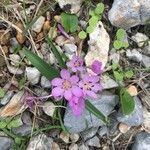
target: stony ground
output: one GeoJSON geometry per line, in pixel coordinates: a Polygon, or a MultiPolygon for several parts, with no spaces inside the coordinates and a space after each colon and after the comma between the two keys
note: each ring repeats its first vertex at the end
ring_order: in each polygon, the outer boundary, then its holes
{"type": "Polygon", "coordinates": [[[61,0],[53,1],[43,0],[33,1],[1,0],[0,3],[0,132],[0,150],[51,150],[102,150],[150,150],[150,23],[150,0],[145,1],[141,0],[116,0],[112,1],[104,0],[100,1],[96,0],[61,0]],[[69,59],[77,52],[84,58],[86,66],[89,66],[94,59],[100,60],[103,65],[103,72],[101,82],[103,87],[103,91],[99,93],[96,101],[90,99],[94,106],[103,112],[103,114],[109,118],[110,122],[107,126],[104,123],[86,110],[81,116],[77,117],[73,115],[69,107],[67,107],[65,112],[62,116],[62,122],[69,132],[64,132],[60,126],[59,120],[55,115],[55,111],[56,107],[55,102],[50,99],[43,102],[38,102],[34,110],[30,111],[24,103],[24,99],[29,93],[38,96],[44,96],[50,94],[51,83],[31,64],[22,51],[23,47],[29,48],[47,62],[57,67],[57,62],[45,38],[44,32],[53,39],[60,53],[66,55],[69,59]],[[88,11],[96,6],[99,2],[103,2],[105,9],[101,19],[97,24],[93,32],[84,40],[79,39],[78,34],[81,30],[85,30],[90,16],[88,11]],[[57,29],[57,25],[61,23],[61,19],[60,14],[66,11],[78,16],[79,23],[76,33],[68,33],[67,37],[57,29]],[[135,102],[135,110],[129,115],[123,115],[120,109],[120,99],[117,90],[121,85],[125,86],[135,102]],[[125,31],[124,41],[130,45],[126,48],[122,47],[117,50],[113,44],[116,39],[116,33],[118,28],[123,28],[125,31]],[[133,75],[118,82],[115,77],[112,62],[118,63],[122,71],[124,75],[126,71],[132,71],[133,75]]]}

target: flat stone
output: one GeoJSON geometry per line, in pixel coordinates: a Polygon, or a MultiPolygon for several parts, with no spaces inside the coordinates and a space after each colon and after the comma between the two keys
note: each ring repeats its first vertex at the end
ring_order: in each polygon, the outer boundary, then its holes
{"type": "Polygon", "coordinates": [[[142,105],[138,97],[134,97],[135,104],[135,108],[133,112],[129,115],[123,115],[120,110],[117,115],[117,119],[118,121],[126,124],[130,126],[137,126],[141,125],[144,121],[142,107],[142,105]]]}
{"type": "Polygon", "coordinates": [[[76,51],[77,53],[77,46],[75,44],[71,44],[67,43],[69,44],[64,44],[63,49],[65,52],[69,54],[73,54],[74,52],[74,55],[76,51]]]}
{"type": "Polygon", "coordinates": [[[11,62],[11,64],[14,66],[18,66],[19,63],[21,59],[19,55],[15,54],[11,54],[9,55],[11,62]]]}
{"type": "Polygon", "coordinates": [[[26,112],[23,112],[21,117],[24,124],[27,125],[32,125],[32,122],[30,114],[28,111],[24,111],[26,112]]]}
{"type": "Polygon", "coordinates": [[[10,100],[14,93],[13,91],[8,91],[3,98],[0,99],[0,103],[3,105],[6,105],[10,100]]]}
{"type": "Polygon", "coordinates": [[[78,150],[78,145],[73,143],[69,146],[69,150],[78,150]]]}
{"type": "MultiPolygon", "coordinates": [[[[86,110],[79,116],[78,117],[74,116],[71,110],[68,105],[64,118],[64,124],[68,129],[71,133],[78,133],[85,130],[86,129],[88,129],[92,127],[98,127],[102,125],[104,125],[104,123],[99,119],[88,111],[86,110]]],[[[116,95],[112,95],[111,93],[107,92],[102,92],[102,93],[98,95],[98,98],[94,100],[89,98],[89,101],[98,109],[106,116],[108,116],[112,111],[114,107],[118,102],[118,96],[116,95]]]]}
{"type": "Polygon", "coordinates": [[[89,147],[83,144],[79,146],[79,150],[89,150],[89,147]]]}
{"type": "Polygon", "coordinates": [[[149,39],[148,43],[144,48],[144,53],[150,55],[150,41],[149,39]]]}
{"type": "Polygon", "coordinates": [[[98,137],[96,136],[94,137],[93,138],[86,141],[85,143],[86,145],[99,148],[100,146],[100,141],[98,137]]]}
{"type": "Polygon", "coordinates": [[[51,150],[52,146],[52,144],[53,140],[45,135],[46,134],[40,134],[31,138],[28,146],[26,150],[51,150]]]}
{"type": "Polygon", "coordinates": [[[11,149],[14,143],[12,139],[11,139],[7,137],[3,136],[1,137],[0,138],[0,150],[7,150],[11,149]]]}
{"type": "Polygon", "coordinates": [[[50,81],[44,76],[42,76],[41,79],[41,86],[44,88],[50,88],[51,86],[50,81]]]}
{"type": "Polygon", "coordinates": [[[112,7],[108,14],[108,17],[110,21],[114,26],[121,27],[127,29],[128,29],[134,26],[142,24],[146,24],[150,18],[150,0],[126,0],[126,2],[123,0],[114,0],[112,7]]]}
{"type": "Polygon", "coordinates": [[[99,136],[101,137],[105,135],[106,134],[108,134],[108,130],[107,126],[102,126],[98,131],[99,136]]]}
{"type": "Polygon", "coordinates": [[[150,148],[150,133],[142,132],[138,134],[137,133],[135,140],[135,141],[132,147],[132,150],[149,150],[150,148]]]}
{"type": "Polygon", "coordinates": [[[147,55],[142,55],[142,65],[143,63],[144,67],[149,68],[150,66],[150,57],[146,56],[147,55]]]}
{"type": "Polygon", "coordinates": [[[28,81],[30,81],[31,84],[34,85],[38,83],[40,78],[40,72],[34,67],[26,67],[26,73],[28,81]]]}

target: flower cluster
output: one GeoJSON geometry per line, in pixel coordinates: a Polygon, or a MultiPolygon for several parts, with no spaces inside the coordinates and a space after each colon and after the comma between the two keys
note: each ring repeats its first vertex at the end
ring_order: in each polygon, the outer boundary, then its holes
{"type": "Polygon", "coordinates": [[[88,73],[85,66],[84,67],[84,63],[83,59],[77,56],[73,56],[72,60],[69,62],[67,64],[68,69],[62,69],[60,73],[60,77],[54,78],[51,83],[53,87],[52,86],[52,90],[51,94],[54,98],[58,99],[59,98],[65,98],[65,100],[67,100],[73,112],[76,116],[80,115],[84,109],[86,97],[96,98],[97,96],[96,94],[97,92],[102,90],[102,88],[100,84],[100,75],[102,71],[101,68],[102,65],[101,62],[97,61],[97,60],[93,62],[92,66],[91,64],[91,69],[95,74],[93,75],[88,73]]]}

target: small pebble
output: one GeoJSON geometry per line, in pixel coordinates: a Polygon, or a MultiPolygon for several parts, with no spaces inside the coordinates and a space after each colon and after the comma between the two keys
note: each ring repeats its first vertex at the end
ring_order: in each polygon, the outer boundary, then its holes
{"type": "Polygon", "coordinates": [[[42,76],[41,79],[41,86],[44,88],[50,88],[51,86],[50,81],[44,76],[42,76]]]}
{"type": "Polygon", "coordinates": [[[75,133],[74,133],[70,135],[70,138],[72,142],[76,143],[79,139],[79,134],[75,133]]]}
{"type": "Polygon", "coordinates": [[[129,126],[123,123],[120,123],[119,126],[119,130],[121,133],[125,133],[131,128],[129,126]]]}
{"type": "Polygon", "coordinates": [[[136,96],[138,93],[137,88],[133,85],[129,86],[129,88],[127,90],[131,96],[136,96]]]}
{"type": "Polygon", "coordinates": [[[51,150],[60,150],[60,148],[58,144],[54,142],[52,144],[51,150]]]}
{"type": "Polygon", "coordinates": [[[73,143],[69,146],[69,150],[78,150],[78,145],[73,143]]]}
{"type": "Polygon", "coordinates": [[[60,138],[66,143],[69,143],[69,133],[64,133],[63,130],[60,134],[60,138]]]}

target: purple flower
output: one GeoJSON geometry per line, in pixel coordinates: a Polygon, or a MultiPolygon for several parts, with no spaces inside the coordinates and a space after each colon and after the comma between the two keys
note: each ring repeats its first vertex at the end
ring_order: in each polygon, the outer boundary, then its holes
{"type": "Polygon", "coordinates": [[[101,62],[97,60],[96,60],[92,63],[91,67],[92,71],[97,74],[97,75],[102,73],[102,62],[101,62]]]}
{"type": "Polygon", "coordinates": [[[83,90],[79,88],[77,84],[78,84],[79,80],[78,76],[74,75],[71,76],[69,72],[70,71],[65,70],[67,69],[62,69],[60,73],[61,78],[54,78],[51,83],[53,84],[51,85],[55,87],[52,90],[52,96],[57,97],[55,98],[61,97],[65,97],[65,99],[69,101],[71,98],[72,100],[72,96],[75,95],[77,97],[81,97],[83,95],[82,91],[83,90]]]}
{"type": "Polygon", "coordinates": [[[67,66],[70,67],[73,72],[82,71],[84,70],[83,63],[83,59],[78,56],[74,55],[72,58],[72,60],[67,63],[67,66]]]}
{"type": "Polygon", "coordinates": [[[77,116],[81,115],[81,114],[83,111],[85,107],[85,101],[83,97],[79,97],[73,96],[71,100],[70,99],[69,104],[72,110],[73,114],[77,116]]]}
{"type": "Polygon", "coordinates": [[[101,90],[102,90],[102,88],[100,84],[98,83],[99,81],[99,76],[92,75],[86,74],[86,76],[85,74],[82,80],[82,81],[79,82],[79,87],[83,89],[83,93],[86,97],[86,95],[94,98],[98,98],[97,97],[96,93],[101,90]]]}

